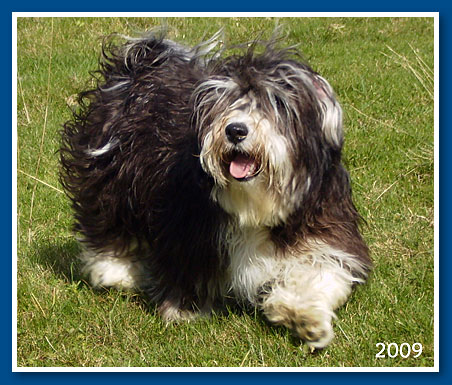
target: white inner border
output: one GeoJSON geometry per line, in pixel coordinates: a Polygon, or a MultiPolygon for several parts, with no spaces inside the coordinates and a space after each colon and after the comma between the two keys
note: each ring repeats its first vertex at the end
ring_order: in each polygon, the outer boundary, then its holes
{"type": "Polygon", "coordinates": [[[219,13],[213,12],[200,13],[196,12],[157,12],[151,13],[139,12],[12,12],[12,19],[12,372],[19,372],[439,372],[439,202],[439,34],[439,12],[337,12],[333,13],[327,12],[223,12],[219,13]],[[298,367],[294,368],[274,367],[251,367],[241,368],[217,367],[213,368],[207,367],[192,368],[186,367],[51,367],[17,367],[17,21],[18,17],[289,17],[293,18],[318,17],[434,17],[434,367],[354,367],[350,368],[334,367],[298,367]]]}

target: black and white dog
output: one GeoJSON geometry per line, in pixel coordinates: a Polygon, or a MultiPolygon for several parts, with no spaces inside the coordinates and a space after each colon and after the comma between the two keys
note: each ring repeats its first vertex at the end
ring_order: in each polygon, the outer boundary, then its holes
{"type": "Polygon", "coordinates": [[[313,348],[324,348],[333,338],[332,322],[334,310],[346,301],[356,283],[364,282],[371,266],[367,248],[358,230],[359,215],[352,202],[349,176],[341,164],[342,134],[342,111],[328,82],[300,60],[296,49],[278,49],[277,39],[249,44],[238,53],[227,56],[218,48],[219,34],[193,48],[187,48],[154,33],[138,39],[129,39],[122,45],[109,44],[104,47],[96,89],[81,93],[79,110],[64,127],[61,155],[63,184],[73,203],[77,230],[84,246],[82,257],[85,272],[94,286],[134,289],[144,293],[155,302],[164,320],[190,319],[199,314],[208,313],[215,300],[229,294],[258,307],[270,322],[288,327],[313,348]]]}

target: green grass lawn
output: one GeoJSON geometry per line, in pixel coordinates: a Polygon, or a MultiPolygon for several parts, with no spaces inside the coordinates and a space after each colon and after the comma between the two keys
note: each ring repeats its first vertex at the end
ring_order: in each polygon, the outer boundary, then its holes
{"type": "Polygon", "coordinates": [[[231,308],[222,314],[187,324],[165,326],[152,307],[147,307],[136,295],[114,291],[93,291],[82,279],[76,259],[79,249],[71,230],[72,220],[70,206],[58,181],[58,151],[60,126],[68,119],[77,94],[91,84],[90,71],[96,68],[103,36],[116,32],[133,35],[160,24],[157,18],[19,18],[17,25],[18,40],[17,121],[17,196],[17,365],[25,367],[94,366],[283,367],[367,366],[371,367],[434,366],[434,288],[433,225],[434,211],[433,158],[433,67],[433,18],[167,18],[170,38],[192,44],[208,37],[223,26],[229,43],[248,41],[260,34],[268,38],[277,24],[283,26],[287,45],[298,44],[308,62],[333,85],[345,112],[346,139],[344,161],[351,174],[356,205],[367,222],[363,234],[370,247],[375,268],[368,283],[358,288],[347,304],[339,310],[335,326],[336,337],[330,346],[313,354],[293,340],[287,330],[269,326],[260,314],[231,308]],[[418,357],[376,358],[378,343],[422,343],[424,352],[418,357]]]}

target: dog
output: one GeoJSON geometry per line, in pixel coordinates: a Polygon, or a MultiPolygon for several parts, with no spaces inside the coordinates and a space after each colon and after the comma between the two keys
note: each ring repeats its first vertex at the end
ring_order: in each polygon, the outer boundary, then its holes
{"type": "Polygon", "coordinates": [[[343,141],[342,110],[329,83],[304,62],[296,47],[282,48],[280,39],[258,40],[237,47],[227,56],[219,33],[194,47],[187,47],[154,32],[118,43],[111,39],[104,43],[95,87],[80,94],[78,107],[63,128],[61,154],[61,182],[71,200],[75,216],[75,229],[82,245],[83,271],[94,287],[113,287],[136,290],[154,303],[165,321],[189,320],[210,312],[217,301],[232,295],[238,302],[257,307],[271,324],[284,326],[313,349],[325,348],[333,338],[334,310],[345,303],[355,285],[366,280],[372,265],[366,245],[359,231],[361,219],[352,201],[349,175],[341,163],[343,141]]]}

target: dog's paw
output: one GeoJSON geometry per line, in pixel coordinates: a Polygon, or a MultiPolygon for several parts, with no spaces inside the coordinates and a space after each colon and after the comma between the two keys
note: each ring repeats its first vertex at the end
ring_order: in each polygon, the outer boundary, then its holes
{"type": "Polygon", "coordinates": [[[264,307],[264,313],[270,322],[278,325],[282,325],[290,329],[294,336],[304,340],[311,348],[320,349],[325,347],[330,343],[334,336],[331,322],[333,313],[315,306],[307,306],[291,307],[286,304],[272,304],[264,307]]]}
{"type": "Polygon", "coordinates": [[[181,322],[194,320],[198,316],[198,312],[191,310],[186,309],[182,309],[179,302],[166,299],[162,302],[158,308],[159,313],[164,321],[167,323],[181,322]]]}
{"type": "Polygon", "coordinates": [[[196,319],[210,316],[212,312],[212,304],[209,300],[204,303],[203,306],[199,307],[195,304],[185,304],[185,306],[181,305],[184,301],[180,299],[165,299],[158,307],[158,311],[163,320],[167,323],[171,323],[184,322],[191,321],[196,319]]]}

